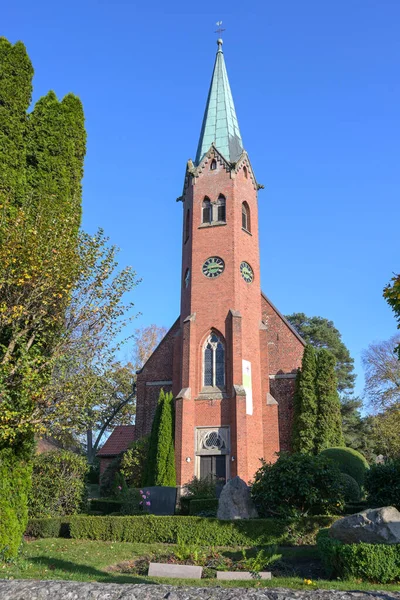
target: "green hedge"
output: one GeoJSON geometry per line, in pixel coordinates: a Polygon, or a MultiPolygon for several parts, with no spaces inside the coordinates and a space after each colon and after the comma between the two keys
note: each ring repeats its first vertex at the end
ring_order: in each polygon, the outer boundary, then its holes
{"type": "Polygon", "coordinates": [[[400,544],[393,545],[360,543],[356,544],[345,544],[329,537],[329,529],[318,532],[317,539],[318,550],[329,577],[338,577],[346,579],[360,579],[382,584],[398,582],[400,575],[400,544]]]}
{"type": "Polygon", "coordinates": [[[342,473],[349,475],[354,478],[361,487],[364,485],[365,476],[369,468],[368,462],[362,454],[350,448],[334,447],[323,450],[319,455],[330,459],[336,463],[342,473]]]}
{"type": "Polygon", "coordinates": [[[63,537],[70,538],[70,529],[68,517],[44,517],[42,518],[33,518],[29,520],[25,534],[29,536],[40,538],[50,538],[63,537]]]}
{"type": "Polygon", "coordinates": [[[193,498],[195,499],[191,499],[189,506],[189,514],[193,516],[198,515],[201,513],[211,513],[215,516],[217,512],[218,508],[218,502],[219,502],[217,498],[211,498],[197,499],[193,498]]]}
{"type": "Polygon", "coordinates": [[[329,526],[334,522],[335,517],[324,516],[316,517],[306,517],[299,519],[268,519],[225,521],[208,518],[189,516],[156,516],[152,515],[134,516],[106,516],[102,517],[77,515],[70,518],[70,533],[72,538],[108,541],[120,541],[150,543],[177,543],[178,539],[184,542],[195,542],[201,545],[236,546],[243,545],[267,545],[272,544],[287,545],[315,544],[316,534],[320,528],[329,526]]]}
{"type": "Polygon", "coordinates": [[[15,453],[10,449],[4,449],[0,451],[0,552],[3,558],[7,559],[15,557],[21,544],[23,535],[28,519],[28,496],[31,483],[32,466],[29,460],[21,451],[21,456],[15,453]]]}
{"type": "Polygon", "coordinates": [[[120,512],[122,508],[123,502],[122,500],[111,499],[105,498],[101,498],[97,499],[91,499],[90,504],[90,510],[102,513],[104,515],[108,515],[112,513],[120,512]]]}

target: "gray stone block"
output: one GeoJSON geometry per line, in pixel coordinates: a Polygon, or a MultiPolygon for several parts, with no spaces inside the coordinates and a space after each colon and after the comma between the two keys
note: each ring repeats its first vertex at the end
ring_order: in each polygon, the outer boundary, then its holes
{"type": "MultiPolygon", "coordinates": [[[[250,572],[240,571],[231,572],[227,571],[217,571],[217,579],[222,580],[252,580],[256,579],[250,572]]],[[[257,575],[259,575],[261,579],[271,579],[272,577],[271,572],[261,572],[257,575]]]]}
{"type": "Polygon", "coordinates": [[[202,567],[198,566],[184,565],[171,564],[165,563],[150,563],[149,565],[148,576],[159,577],[165,577],[185,579],[200,579],[202,575],[202,567]]]}

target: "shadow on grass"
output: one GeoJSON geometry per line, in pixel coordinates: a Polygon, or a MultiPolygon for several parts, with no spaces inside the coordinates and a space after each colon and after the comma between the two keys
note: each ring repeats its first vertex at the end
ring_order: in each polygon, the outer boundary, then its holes
{"type": "Polygon", "coordinates": [[[156,583],[156,582],[147,578],[133,575],[118,575],[112,572],[103,571],[87,565],[75,563],[70,561],[58,559],[52,559],[44,557],[31,557],[29,562],[45,566],[50,571],[60,571],[68,575],[76,576],[77,579],[95,581],[106,583],[130,583],[134,584],[145,583],[156,583]]]}

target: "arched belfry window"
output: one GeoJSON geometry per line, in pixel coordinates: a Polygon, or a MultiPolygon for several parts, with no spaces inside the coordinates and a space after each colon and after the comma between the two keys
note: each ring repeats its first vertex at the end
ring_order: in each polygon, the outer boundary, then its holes
{"type": "Polygon", "coordinates": [[[190,229],[190,210],[188,209],[186,213],[185,230],[185,242],[189,239],[190,229]]]}
{"type": "Polygon", "coordinates": [[[243,168],[243,172],[246,179],[248,178],[248,171],[245,165],[243,168]]]}
{"type": "Polygon", "coordinates": [[[242,228],[249,232],[251,231],[250,226],[250,210],[248,205],[247,202],[243,202],[242,205],[242,228]]]}
{"type": "Polygon", "coordinates": [[[218,387],[220,388],[225,386],[225,349],[222,341],[215,332],[212,332],[205,342],[203,354],[204,360],[204,371],[203,386],[218,387]]]}
{"type": "Polygon", "coordinates": [[[211,223],[212,221],[212,207],[210,199],[207,197],[205,197],[202,204],[202,222],[205,223],[211,223]]]}
{"type": "Polygon", "coordinates": [[[210,170],[216,170],[217,168],[217,163],[215,159],[214,158],[211,162],[210,166],[210,170]]]}
{"type": "Polygon", "coordinates": [[[221,194],[220,194],[217,201],[217,220],[220,222],[225,222],[226,220],[226,201],[225,197],[221,194]]]}

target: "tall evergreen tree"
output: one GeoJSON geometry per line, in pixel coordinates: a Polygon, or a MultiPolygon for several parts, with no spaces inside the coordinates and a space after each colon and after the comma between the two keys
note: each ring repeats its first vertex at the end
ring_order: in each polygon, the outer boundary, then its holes
{"type": "Polygon", "coordinates": [[[174,419],[173,398],[172,393],[165,393],[161,390],[155,415],[153,422],[149,443],[149,451],[144,480],[144,485],[169,486],[176,486],[176,480],[174,442],[174,419]]]}
{"type": "Polygon", "coordinates": [[[24,44],[18,42],[13,46],[5,37],[0,37],[0,205],[6,200],[10,202],[22,202],[26,194],[26,174],[25,170],[26,152],[26,135],[27,111],[31,102],[33,69],[31,62],[27,54],[24,44]]]}
{"type": "Polygon", "coordinates": [[[315,385],[316,377],[316,353],[312,345],[308,344],[305,348],[302,361],[302,367],[297,376],[296,381],[296,390],[294,398],[293,448],[294,451],[309,454],[314,453],[317,421],[317,401],[315,385]]]}
{"type": "Polygon", "coordinates": [[[315,450],[317,454],[326,448],[333,447],[344,446],[344,441],[341,420],[340,402],[337,390],[337,379],[335,371],[335,357],[327,350],[321,349],[317,356],[317,360],[316,381],[315,379],[318,406],[317,429],[315,440],[315,450]]]}

